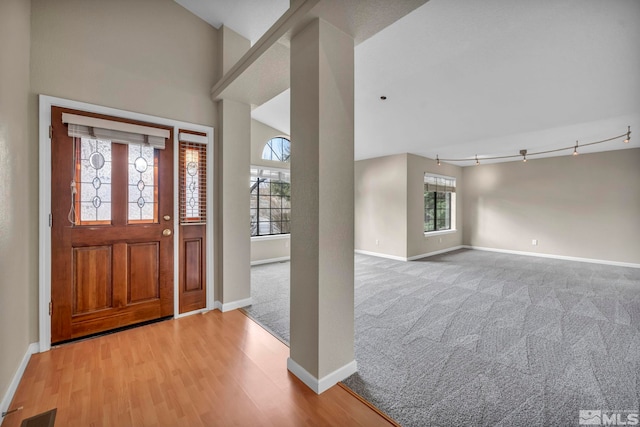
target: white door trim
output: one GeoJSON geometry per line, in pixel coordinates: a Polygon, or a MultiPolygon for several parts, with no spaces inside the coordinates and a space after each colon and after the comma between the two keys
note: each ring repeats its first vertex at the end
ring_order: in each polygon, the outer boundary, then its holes
{"type": "MultiPolygon", "coordinates": [[[[51,299],[51,240],[50,217],[51,195],[51,143],[49,137],[49,128],[51,124],[51,107],[56,106],[89,112],[149,122],[173,127],[174,153],[177,153],[179,129],[187,129],[207,134],[207,158],[211,160],[207,166],[207,179],[210,184],[208,188],[214,188],[214,129],[211,127],[112,108],[39,94],[39,101],[39,293],[39,352],[48,351],[51,346],[51,325],[49,311],[49,303],[51,299]]],[[[213,285],[214,265],[213,225],[214,221],[213,208],[213,197],[207,197],[207,223],[206,248],[207,252],[206,269],[207,273],[206,292],[206,310],[214,309],[213,285]]],[[[179,245],[174,243],[174,317],[179,317],[179,291],[178,287],[179,259],[179,245]]],[[[178,156],[174,154],[174,195],[175,199],[173,216],[176,243],[179,237],[178,214],[178,156]]]]}

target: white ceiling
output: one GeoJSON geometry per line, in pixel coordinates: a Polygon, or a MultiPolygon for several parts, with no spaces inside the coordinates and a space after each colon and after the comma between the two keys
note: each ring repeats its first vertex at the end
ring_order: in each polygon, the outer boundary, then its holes
{"type": "Polygon", "coordinates": [[[252,118],[268,125],[282,132],[287,135],[290,135],[290,89],[288,89],[283,92],[262,105],[257,107],[252,110],[252,118]]]}
{"type": "MultiPolygon", "coordinates": [[[[557,0],[546,2],[491,0],[432,0],[360,44],[355,48],[355,147],[356,159],[408,152],[434,158],[464,158],[516,154],[522,149],[540,151],[599,140],[624,133],[630,124],[634,133],[631,144],[625,145],[620,141],[586,147],[580,152],[597,151],[640,146],[640,0],[557,0]]],[[[289,135],[289,91],[285,92],[253,110],[254,118],[289,135]]],[[[263,12],[253,7],[265,1],[175,0],[182,4],[192,3],[248,5],[240,22],[248,28],[269,26],[263,12]]],[[[221,23],[238,15],[212,6],[210,10],[221,23]]],[[[254,41],[257,34],[230,22],[230,27],[254,41]]]]}
{"type": "Polygon", "coordinates": [[[223,24],[251,41],[252,45],[266,32],[289,7],[290,0],[174,0],[179,4],[217,29],[223,24]]]}
{"type": "MultiPolygon", "coordinates": [[[[577,139],[585,143],[624,133],[628,124],[636,130],[635,147],[640,141],[640,2],[636,0],[556,0],[552,2],[489,0],[432,0],[356,47],[356,67],[355,132],[357,158],[365,158],[400,152],[411,152],[429,157],[460,158],[488,155],[517,154],[520,149],[540,150],[573,145],[577,139]],[[380,101],[379,95],[387,95],[387,101],[380,101]]],[[[625,146],[620,142],[591,148],[606,149],[625,146]]]]}

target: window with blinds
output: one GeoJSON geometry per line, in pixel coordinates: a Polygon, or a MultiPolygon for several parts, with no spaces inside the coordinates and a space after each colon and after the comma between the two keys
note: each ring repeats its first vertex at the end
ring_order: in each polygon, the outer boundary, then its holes
{"type": "Polygon", "coordinates": [[[179,218],[181,224],[206,223],[207,189],[206,173],[207,167],[207,146],[205,143],[193,142],[194,137],[199,135],[184,134],[180,132],[179,155],[179,218]]]}
{"type": "Polygon", "coordinates": [[[456,180],[453,178],[435,175],[424,174],[424,203],[425,207],[424,228],[425,233],[438,231],[442,231],[455,229],[455,202],[456,180]]]}

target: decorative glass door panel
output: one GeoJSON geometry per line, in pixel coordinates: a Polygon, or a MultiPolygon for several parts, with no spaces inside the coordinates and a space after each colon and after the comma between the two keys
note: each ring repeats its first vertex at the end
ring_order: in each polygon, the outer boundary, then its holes
{"type": "Polygon", "coordinates": [[[111,142],[94,139],[80,138],[75,138],[76,152],[76,185],[77,193],[75,204],[76,224],[83,225],[110,224],[111,220],[111,187],[112,159],[111,155],[112,151],[111,142]]]}
{"type": "Polygon", "coordinates": [[[157,159],[153,147],[145,146],[134,144],[128,144],[128,223],[158,223],[157,185],[157,159]]]}
{"type": "Polygon", "coordinates": [[[195,220],[200,221],[200,187],[199,170],[200,163],[199,159],[200,150],[193,148],[184,148],[185,152],[184,153],[185,158],[183,167],[185,168],[185,174],[184,197],[186,202],[185,205],[185,214],[184,219],[195,220]]]}

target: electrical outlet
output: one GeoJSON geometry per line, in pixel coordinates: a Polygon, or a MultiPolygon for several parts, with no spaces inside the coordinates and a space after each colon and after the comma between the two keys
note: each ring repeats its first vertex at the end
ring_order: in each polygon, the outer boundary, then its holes
{"type": "Polygon", "coordinates": [[[532,245],[535,246],[539,245],[538,244],[538,240],[537,239],[533,239],[532,241],[532,245]]]}
{"type": "Polygon", "coordinates": [[[439,243],[442,243],[442,239],[441,236],[439,239],[439,243]]]}

